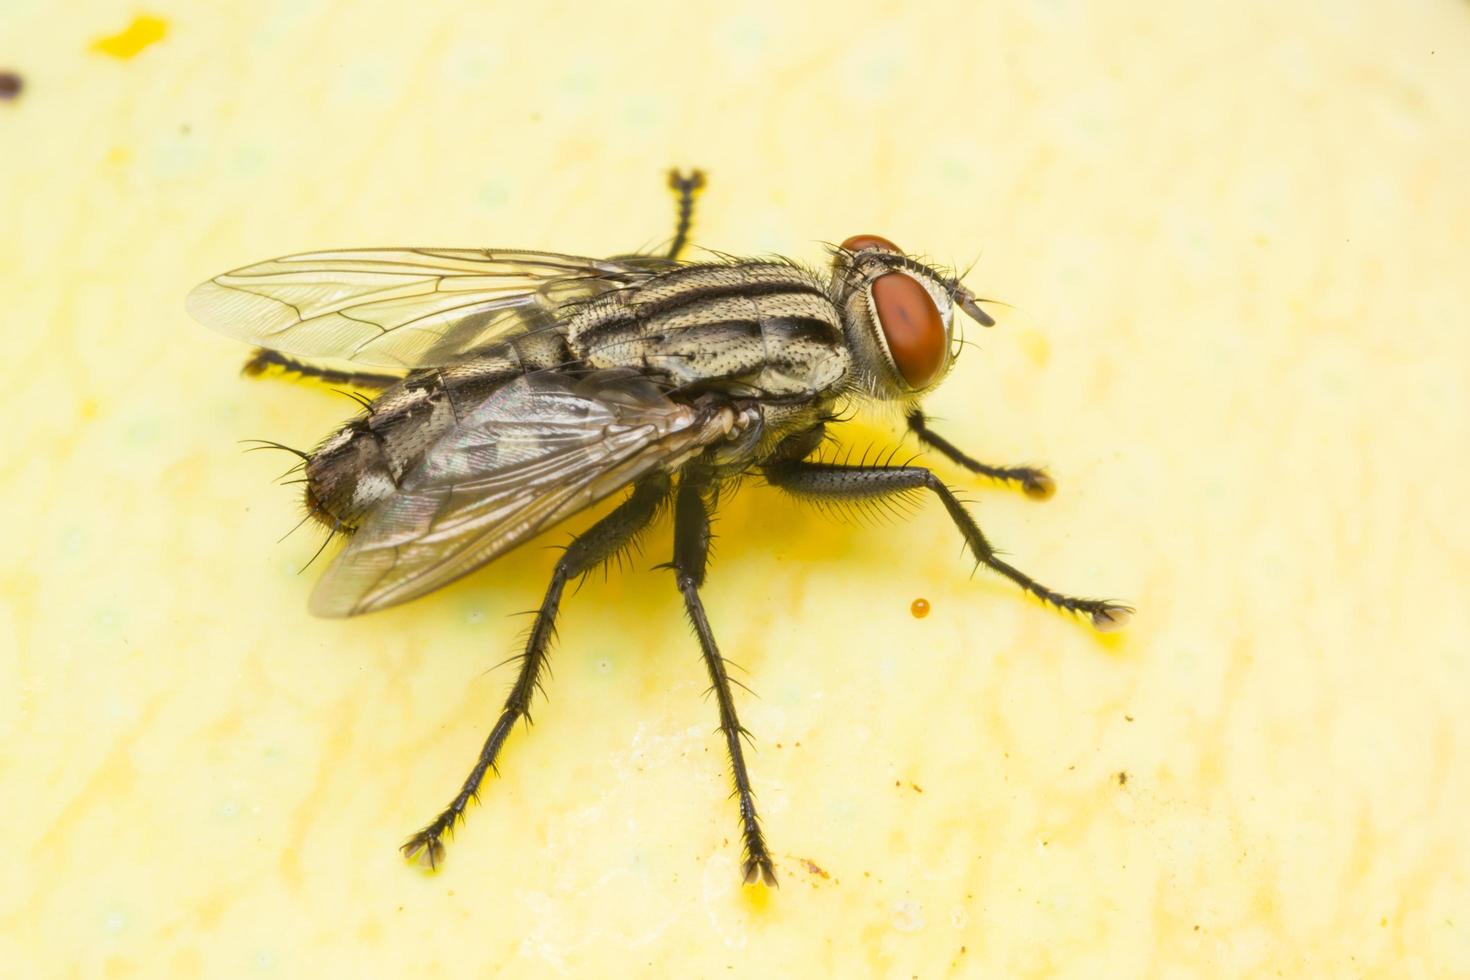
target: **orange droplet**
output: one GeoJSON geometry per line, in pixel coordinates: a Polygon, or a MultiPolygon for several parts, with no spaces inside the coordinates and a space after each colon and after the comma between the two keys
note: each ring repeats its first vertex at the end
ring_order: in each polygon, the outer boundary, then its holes
{"type": "Polygon", "coordinates": [[[928,600],[922,597],[914,599],[911,605],[911,613],[914,618],[921,619],[927,616],[930,610],[930,604],[928,600]]]}

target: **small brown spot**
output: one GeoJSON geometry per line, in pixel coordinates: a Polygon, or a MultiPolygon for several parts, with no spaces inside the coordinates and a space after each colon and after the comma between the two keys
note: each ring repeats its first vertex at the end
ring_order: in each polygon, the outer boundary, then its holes
{"type": "Polygon", "coordinates": [[[1131,723],[1134,721],[1134,717],[1130,715],[1125,714],[1125,721],[1131,723]]]}
{"type": "Polygon", "coordinates": [[[930,602],[925,598],[920,597],[913,600],[910,609],[912,616],[917,619],[925,618],[930,612],[930,602]]]}
{"type": "Polygon", "coordinates": [[[819,876],[824,879],[830,879],[830,874],[813,861],[808,858],[798,858],[804,869],[809,873],[819,876]]]}
{"type": "Polygon", "coordinates": [[[921,794],[923,793],[923,789],[915,783],[911,782],[909,784],[912,789],[917,793],[921,794]]]}
{"type": "Polygon", "coordinates": [[[7,70],[0,70],[0,100],[8,101],[17,98],[24,88],[24,83],[22,78],[18,73],[7,70]]]}
{"type": "Polygon", "coordinates": [[[1126,785],[1129,779],[1129,774],[1125,771],[1118,771],[1115,777],[1120,787],[1126,785]]]}

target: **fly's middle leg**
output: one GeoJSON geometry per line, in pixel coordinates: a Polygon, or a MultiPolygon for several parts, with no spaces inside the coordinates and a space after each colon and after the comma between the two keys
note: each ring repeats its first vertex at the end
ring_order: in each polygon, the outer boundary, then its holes
{"type": "Polygon", "coordinates": [[[1055,482],[1043,469],[1025,466],[999,466],[983,463],[969,456],[948,441],[928,428],[927,420],[922,411],[916,409],[907,415],[907,425],[921,443],[940,452],[953,462],[971,471],[996,480],[1019,485],[1028,497],[1035,499],[1046,499],[1052,496],[1055,490],[1055,482]]]}
{"type": "Polygon", "coordinates": [[[946,485],[928,469],[915,466],[855,466],[796,461],[771,464],[762,469],[767,481],[798,496],[839,501],[856,501],[928,490],[938,496],[978,562],[1007,578],[1043,602],[1063,611],[1088,616],[1095,628],[1105,631],[1121,628],[1134,611],[1131,607],[1112,601],[1073,597],[1050,589],[999,557],[973,518],[946,485]]]}
{"type": "Polygon", "coordinates": [[[691,623],[698,638],[719,711],[720,727],[731,761],[740,813],[744,843],[742,873],[745,884],[761,881],[770,886],[777,884],[774,868],[761,828],[741,742],[749,733],[740,725],[734,704],[726,662],[718,648],[699,594],[705,575],[710,537],[709,515],[703,498],[704,486],[697,480],[681,480],[675,503],[675,532],[673,568],[691,623]]]}
{"type": "Polygon", "coordinates": [[[503,744],[519,718],[530,721],[529,708],[555,629],[555,622],[566,582],[591,570],[616,555],[652,522],[670,492],[669,478],[660,475],[643,480],[623,503],[572,541],[556,565],[542,603],[536,615],[521,662],[521,669],[496,723],[483,746],[477,760],[455,799],[428,825],[414,835],[400,847],[408,859],[416,857],[433,869],[445,858],[442,839],[461,818],[470,801],[476,798],[485,773],[494,767],[503,744]]]}

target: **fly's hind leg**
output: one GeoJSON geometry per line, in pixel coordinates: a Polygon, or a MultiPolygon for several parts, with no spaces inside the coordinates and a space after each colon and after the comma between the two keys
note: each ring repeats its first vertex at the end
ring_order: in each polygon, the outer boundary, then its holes
{"type": "Polygon", "coordinates": [[[775,463],[762,468],[767,481],[798,496],[840,501],[856,501],[928,490],[938,496],[978,562],[1007,578],[1038,599],[1063,611],[1087,616],[1095,628],[1105,632],[1121,628],[1135,610],[1114,601],[1078,598],[1050,589],[999,557],[973,518],[945,484],[926,468],[913,466],[853,466],[797,461],[775,463]]]}
{"type": "Polygon", "coordinates": [[[675,233],[666,253],[666,259],[677,260],[688,243],[696,198],[706,185],[706,177],[702,170],[694,169],[686,177],[679,169],[671,169],[668,175],[668,187],[675,193],[677,200],[675,233]]]}
{"type": "Polygon", "coordinates": [[[691,623],[698,638],[719,710],[720,727],[731,761],[744,841],[742,872],[745,883],[763,882],[770,887],[776,884],[774,868],[760,825],[741,741],[750,735],[740,724],[735,709],[726,662],[719,651],[698,591],[704,580],[710,539],[709,515],[703,498],[704,485],[698,480],[683,479],[675,499],[675,532],[673,568],[691,623]]]}
{"type": "Polygon", "coordinates": [[[1028,497],[1044,500],[1052,496],[1055,490],[1055,482],[1043,469],[1024,466],[999,466],[983,463],[969,456],[948,441],[928,428],[927,420],[922,411],[915,409],[907,417],[908,426],[922,444],[937,450],[955,463],[971,471],[999,481],[1019,485],[1028,497]]]}
{"type": "Polygon", "coordinates": [[[273,350],[261,348],[255,350],[243,366],[242,373],[253,377],[262,376],[274,368],[280,369],[283,373],[331,384],[345,385],[372,390],[382,390],[402,380],[397,375],[331,369],[301,361],[273,350]]]}
{"type": "Polygon", "coordinates": [[[670,483],[665,475],[646,478],[623,503],[572,541],[557,563],[544,598],[534,620],[521,663],[520,671],[497,721],[482,748],[478,758],[457,796],[435,819],[401,846],[406,858],[418,858],[432,869],[444,859],[443,837],[458,823],[470,801],[476,798],[485,773],[494,767],[503,743],[519,719],[530,721],[529,708],[555,629],[555,621],[566,582],[588,572],[618,553],[652,522],[669,493],[670,483]]]}

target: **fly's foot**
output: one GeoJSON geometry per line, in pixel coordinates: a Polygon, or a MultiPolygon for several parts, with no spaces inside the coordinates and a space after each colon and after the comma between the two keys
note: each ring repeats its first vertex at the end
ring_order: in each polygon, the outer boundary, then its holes
{"type": "Polygon", "coordinates": [[[258,348],[252,352],[250,356],[242,366],[241,373],[249,377],[259,377],[265,374],[273,367],[283,366],[281,356],[272,351],[258,348]]]}
{"type": "Polygon", "coordinates": [[[1113,632],[1121,629],[1128,624],[1135,611],[1132,607],[1118,603],[1110,602],[1103,602],[1091,611],[1091,621],[1094,628],[1101,632],[1113,632]]]}
{"type": "Polygon", "coordinates": [[[1028,469],[1017,470],[1016,478],[1021,482],[1023,491],[1027,497],[1037,500],[1045,500],[1054,495],[1056,487],[1055,482],[1043,469],[1028,469]]]}
{"type": "Polygon", "coordinates": [[[437,821],[414,835],[399,848],[406,858],[430,870],[435,870],[445,859],[445,847],[441,840],[445,828],[437,821]]]}
{"type": "Polygon", "coordinates": [[[773,863],[769,855],[763,852],[750,855],[744,861],[742,865],[743,883],[749,885],[759,882],[769,887],[778,887],[778,883],[775,875],[773,863]]]}
{"type": "Polygon", "coordinates": [[[706,185],[706,175],[701,169],[692,169],[687,177],[677,168],[671,168],[667,176],[667,186],[678,195],[693,194],[704,189],[706,185]]]}

